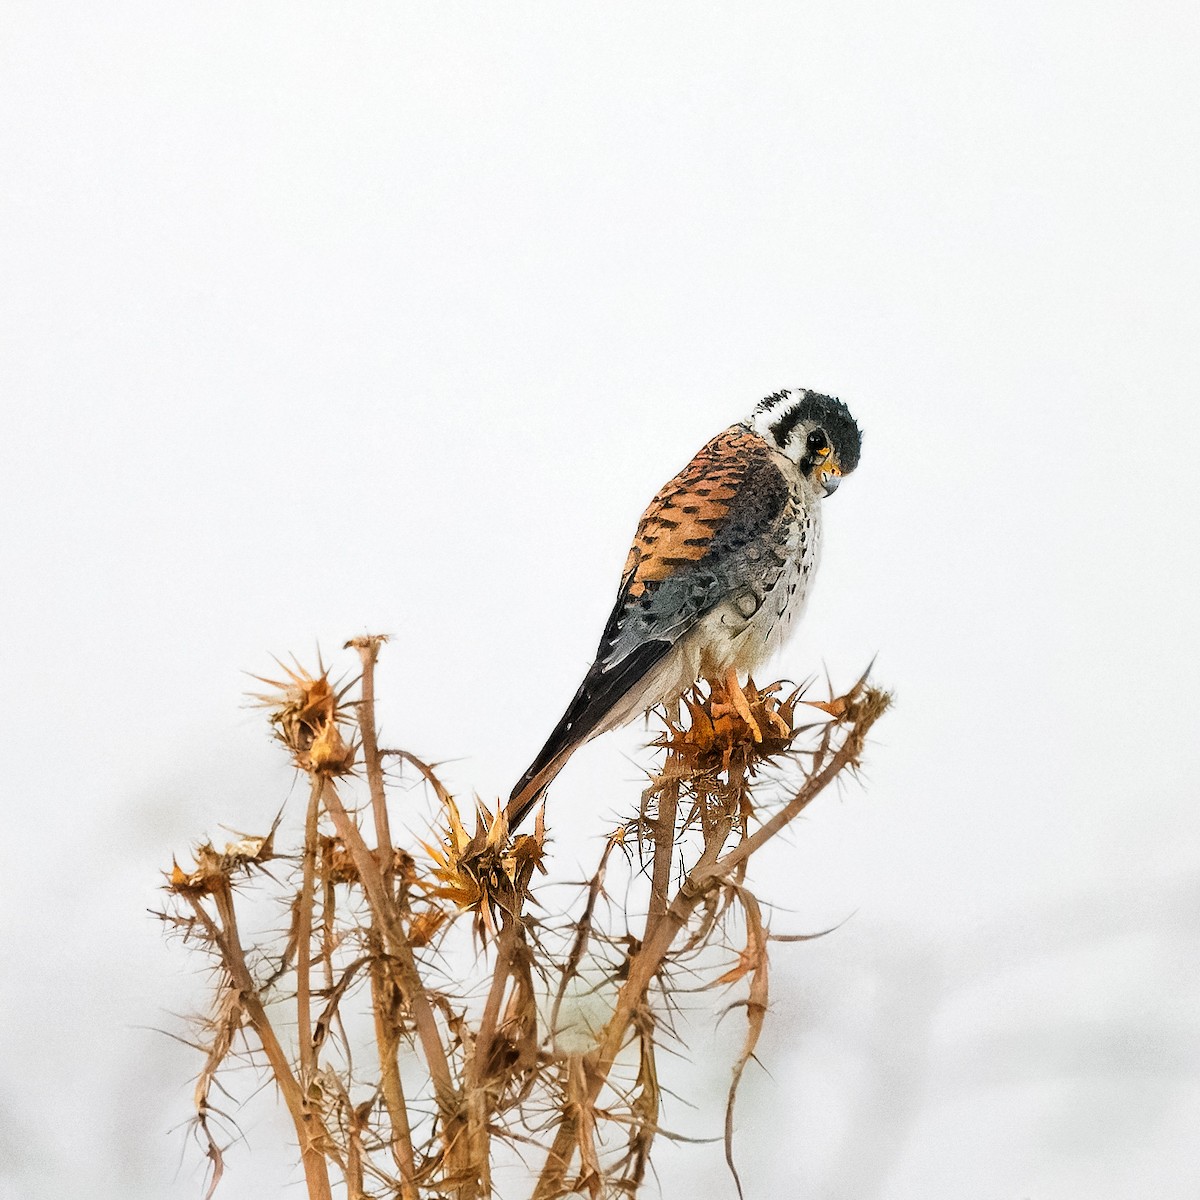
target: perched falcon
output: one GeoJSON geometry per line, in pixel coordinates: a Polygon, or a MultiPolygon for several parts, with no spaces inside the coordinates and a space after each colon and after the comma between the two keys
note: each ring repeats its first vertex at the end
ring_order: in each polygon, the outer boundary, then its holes
{"type": "Polygon", "coordinates": [[[548,741],[512,792],[508,808],[509,826],[514,829],[536,805],[572,753],[587,740],[626,723],[655,705],[677,699],[699,679],[719,680],[740,696],[737,675],[751,673],[784,642],[804,607],[818,561],[822,502],[859,463],[861,434],[846,405],[838,399],[803,389],[780,391],[762,400],[745,420],[716,435],[656,496],[642,516],[627,560],[618,596],[592,666],[548,741]]]}

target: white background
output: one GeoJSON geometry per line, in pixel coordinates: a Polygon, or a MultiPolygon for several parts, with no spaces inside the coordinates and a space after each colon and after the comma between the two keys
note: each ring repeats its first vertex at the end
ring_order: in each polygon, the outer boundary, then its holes
{"type": "MultiPolygon", "coordinates": [[[[395,634],[381,673],[385,738],[439,760],[461,794],[506,792],[568,700],[594,649],[637,515],[659,484],[766,391],[800,384],[841,395],[866,429],[862,465],[827,507],[826,557],[809,616],[776,673],[850,680],[871,658],[899,701],[872,744],[863,784],[826,797],[757,870],[780,932],[807,932],[850,917],[835,935],[777,951],[769,1029],[743,1093],[738,1140],[747,1195],[829,1200],[1176,1200],[1200,1196],[1197,649],[1200,9],[1188,2],[641,4],[5,3],[0,8],[0,426],[3,833],[0,837],[0,1194],[7,1197],[199,1197],[204,1170],[183,1125],[198,1057],[163,1034],[204,1001],[210,981],[150,918],[162,869],[198,835],[262,829],[291,789],[290,773],[241,694],[274,654],[327,652],[365,629],[395,634]]],[[[637,789],[637,729],[581,751],[555,787],[556,871],[569,877],[637,789]]],[[[254,1107],[220,1193],[225,1200],[301,1193],[279,1120],[254,1107]]],[[[663,1151],[662,1196],[730,1197],[719,1145],[663,1151]]],[[[714,1137],[739,1020],[697,1019],[711,1085],[686,1132],[714,1137]]]]}

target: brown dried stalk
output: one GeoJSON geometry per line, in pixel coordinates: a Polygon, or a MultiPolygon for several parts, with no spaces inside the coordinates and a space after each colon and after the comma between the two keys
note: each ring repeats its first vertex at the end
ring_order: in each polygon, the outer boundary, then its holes
{"type": "Polygon", "coordinates": [[[868,732],[888,700],[861,680],[847,695],[817,705],[822,723],[796,728],[800,697],[748,684],[743,698],[718,689],[686,698],[687,720],[667,721],[662,768],[642,797],[641,812],[610,837],[577,903],[561,913],[535,903],[533,881],[545,868],[545,825],[511,838],[502,811],[477,812],[472,832],[433,767],[406,751],[380,750],[375,717],[375,669],[383,637],[353,640],[361,671],[357,699],[298,666],[265,698],[273,728],[310,784],[295,882],[267,873],[276,834],[198,850],[195,870],[173,869],[167,883],[181,910],[165,915],[174,929],[212,954],[223,979],[207,1029],[206,1060],[196,1087],[197,1118],[211,1164],[210,1195],[225,1169],[208,1102],[218,1074],[243,1040],[261,1053],[293,1120],[310,1198],[331,1198],[333,1168],[351,1196],[488,1200],[497,1156],[535,1149],[543,1156],[532,1187],[535,1200],[635,1194],[647,1175],[660,1125],[659,1049],[668,1037],[673,974],[692,965],[707,946],[724,945],[729,917],[740,912],[746,938],[731,967],[707,981],[711,987],[746,983],[747,1036],[734,1063],[725,1118],[727,1158],[732,1172],[733,1102],[766,1020],[769,925],[746,879],[751,855],[782,830],[842,771],[856,767],[868,732]],[[441,813],[433,840],[408,852],[395,846],[384,761],[413,767],[430,787],[441,813]],[[275,890],[292,920],[277,944],[245,945],[237,913],[249,886],[275,890]],[[812,765],[789,799],[768,812],[759,808],[754,794],[763,768],[796,762],[804,752],[812,765]],[[614,901],[607,880],[623,861],[634,872],[640,847],[648,895],[644,919],[614,901]],[[584,1049],[564,1037],[563,1013],[589,990],[608,1015],[584,1049]],[[363,1054],[364,1022],[349,1019],[369,1006],[370,1046],[363,1054]],[[473,974],[468,936],[485,949],[473,974]],[[353,797],[359,772],[366,786],[361,814],[353,797]]]}
{"type": "MultiPolygon", "coordinates": [[[[296,1129],[302,1163],[311,1200],[333,1200],[323,1147],[326,1139],[319,1116],[312,1110],[284,1052],[259,996],[247,964],[238,932],[235,908],[232,901],[232,890],[226,880],[214,883],[211,893],[219,917],[214,921],[195,892],[186,894],[199,922],[218,951],[250,1023],[257,1035],[296,1129]]],[[[221,1175],[217,1170],[209,1190],[210,1197],[221,1175]]]]}

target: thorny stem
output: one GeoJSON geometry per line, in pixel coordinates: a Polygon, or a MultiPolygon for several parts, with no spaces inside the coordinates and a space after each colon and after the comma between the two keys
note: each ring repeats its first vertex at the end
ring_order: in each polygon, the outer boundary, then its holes
{"type": "Polygon", "coordinates": [[[388,1001],[390,984],[377,929],[372,932],[372,956],[371,969],[372,1003],[380,1068],[380,1088],[393,1133],[391,1149],[401,1179],[400,1200],[418,1200],[414,1149],[398,1061],[399,1035],[398,1025],[388,1001]]]}
{"type": "Polygon", "coordinates": [[[460,1122],[457,1094],[452,1081],[448,1057],[439,1032],[434,1012],[419,974],[411,945],[400,925],[393,901],[387,890],[377,861],[368,848],[356,824],[351,818],[331,782],[326,779],[323,794],[326,808],[343,843],[351,854],[372,911],[383,933],[388,950],[394,960],[404,999],[412,1014],[417,1034],[434,1088],[435,1096],[443,1124],[443,1136],[448,1149],[455,1150],[460,1122]]]}
{"type": "Polygon", "coordinates": [[[551,1036],[556,1038],[560,1029],[559,1020],[561,1008],[571,981],[575,978],[592,933],[596,905],[602,893],[609,858],[617,843],[616,838],[610,838],[602,854],[600,862],[589,884],[584,911],[575,925],[575,936],[566,961],[560,972],[560,979],[549,1021],[551,1036]]]}
{"type": "Polygon", "coordinates": [[[679,779],[674,777],[658,794],[656,819],[653,825],[654,835],[654,847],[652,869],[652,889],[644,936],[648,936],[665,913],[669,891],[670,873],[674,854],[676,821],[679,796],[679,779]]]}
{"type": "Polygon", "coordinates": [[[364,1157],[361,1132],[357,1126],[355,1113],[347,1097],[343,1097],[343,1103],[347,1114],[348,1132],[348,1145],[346,1175],[346,1181],[349,1200],[365,1200],[363,1161],[364,1157]]]}
{"type": "Polygon", "coordinates": [[[393,868],[393,852],[385,790],[375,720],[375,697],[374,674],[381,644],[386,639],[380,636],[369,636],[353,639],[348,645],[357,650],[362,665],[359,707],[359,728],[371,800],[376,836],[376,850],[389,890],[393,868]]]}
{"type": "Polygon", "coordinates": [[[578,1135],[577,1131],[578,1119],[574,1111],[565,1111],[558,1125],[554,1141],[547,1154],[546,1160],[531,1200],[555,1200],[566,1193],[565,1177],[572,1159],[578,1135]]]}
{"type": "Polygon", "coordinates": [[[467,1098],[468,1134],[471,1161],[478,1172],[483,1196],[491,1195],[488,1120],[490,1105],[486,1084],[487,1069],[492,1057],[492,1050],[505,991],[512,973],[519,918],[506,914],[496,942],[496,960],[478,1031],[467,1060],[465,1094],[467,1098]]]}
{"type": "Polygon", "coordinates": [[[213,890],[219,921],[215,923],[197,895],[188,894],[187,899],[219,953],[234,985],[239,991],[248,1016],[270,1065],[296,1129],[310,1200],[332,1200],[327,1162],[322,1148],[327,1141],[327,1136],[318,1116],[310,1108],[266,1013],[255,982],[249,971],[239,936],[231,889],[227,880],[213,890]]]}
{"type": "Polygon", "coordinates": [[[684,880],[659,926],[649,934],[634,962],[628,978],[618,995],[617,1007],[606,1040],[606,1048],[611,1048],[614,1057],[624,1033],[616,1028],[620,1016],[626,1022],[659,969],[677,933],[683,928],[711,885],[726,876],[791,821],[846,767],[857,760],[869,728],[881,714],[881,710],[864,714],[850,729],[845,740],[820,771],[810,777],[785,805],[757,830],[719,858],[715,841],[711,842],[696,865],[684,880]]]}
{"type": "Polygon", "coordinates": [[[516,918],[506,915],[497,939],[496,958],[491,982],[467,1071],[467,1085],[469,1089],[479,1085],[483,1078],[490,1055],[504,993],[512,970],[512,959],[515,942],[516,918]]]}
{"type": "MultiPolygon", "coordinates": [[[[371,977],[372,1003],[380,1068],[380,1089],[393,1133],[391,1149],[400,1176],[402,1200],[417,1200],[415,1155],[398,1060],[400,1035],[389,999],[391,982],[382,955],[379,931],[380,917],[373,921],[371,977]]],[[[376,731],[374,672],[383,638],[377,636],[353,639],[349,644],[360,654],[361,670],[358,726],[362,744],[376,835],[376,854],[389,898],[393,894],[392,883],[394,860],[382,766],[376,731]]]]}
{"type": "Polygon", "coordinates": [[[781,809],[774,814],[753,833],[746,836],[724,856],[710,863],[705,863],[703,858],[690,873],[681,890],[681,895],[691,889],[701,889],[713,879],[725,876],[743,864],[750,856],[791,822],[842,770],[858,761],[867,733],[886,707],[885,699],[880,707],[863,712],[851,727],[844,742],[819,771],[809,777],[806,782],[781,809]]]}
{"type": "Polygon", "coordinates": [[[753,949],[750,990],[746,1003],[747,1011],[747,1033],[742,1049],[735,1062],[726,1106],[724,1140],[726,1162],[735,1183],[739,1197],[744,1197],[740,1177],[735,1165],[733,1153],[734,1111],[738,1089],[746,1066],[752,1057],[765,1020],[768,998],[769,957],[766,951],[767,937],[758,900],[749,890],[738,886],[738,895],[745,912],[748,939],[747,952],[753,949]]]}
{"type": "Polygon", "coordinates": [[[296,973],[297,1033],[299,1045],[300,1078],[302,1087],[307,1088],[315,1076],[317,1068],[317,1055],[312,1032],[311,989],[312,935],[316,863],[318,852],[318,832],[322,786],[320,777],[313,777],[306,819],[302,865],[302,880],[296,922],[296,973]]]}

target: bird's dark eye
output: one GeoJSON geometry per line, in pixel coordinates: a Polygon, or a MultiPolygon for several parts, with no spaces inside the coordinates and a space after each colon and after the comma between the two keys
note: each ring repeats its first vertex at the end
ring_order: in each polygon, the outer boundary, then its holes
{"type": "Polygon", "coordinates": [[[819,429],[815,429],[808,436],[806,446],[808,454],[815,456],[828,449],[828,440],[824,432],[819,429]]]}

